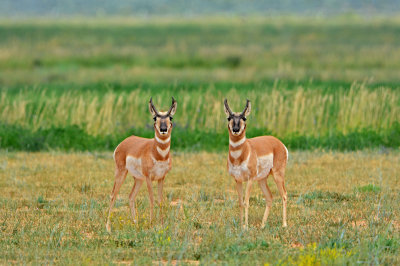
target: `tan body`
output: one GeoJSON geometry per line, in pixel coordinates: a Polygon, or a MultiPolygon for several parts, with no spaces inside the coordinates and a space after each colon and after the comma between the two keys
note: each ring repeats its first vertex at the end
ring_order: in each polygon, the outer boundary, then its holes
{"type": "Polygon", "coordinates": [[[272,194],[267,183],[267,177],[272,174],[283,201],[283,227],[287,226],[286,218],[287,198],[287,194],[284,181],[285,175],[285,170],[288,159],[288,151],[284,144],[278,139],[272,136],[262,136],[249,139],[246,138],[246,117],[250,112],[251,109],[249,100],[245,109],[241,114],[232,112],[225,99],[225,111],[228,117],[229,122],[228,126],[229,136],[229,152],[227,166],[229,173],[236,181],[236,188],[239,196],[240,216],[241,223],[243,223],[243,207],[245,210],[245,222],[244,227],[248,228],[248,213],[250,193],[253,182],[257,181],[264,195],[266,202],[266,207],[261,226],[264,227],[272,204],[272,194]],[[243,182],[247,182],[244,203],[243,200],[243,182]]]}
{"type": "Polygon", "coordinates": [[[152,185],[152,181],[158,181],[158,197],[161,211],[163,196],[163,183],[166,175],[171,168],[171,162],[170,149],[172,125],[169,116],[172,112],[171,117],[175,113],[176,107],[176,103],[173,99],[173,108],[168,112],[161,112],[153,111],[151,102],[150,110],[154,116],[154,121],[155,137],[151,139],[144,138],[135,136],[131,136],[122,141],[117,147],[114,152],[115,170],[115,181],[111,195],[111,199],[106,227],[107,231],[111,232],[110,217],[111,211],[121,186],[125,179],[128,173],[134,178],[135,182],[129,197],[129,204],[134,222],[137,221],[136,216],[135,199],[144,181],[146,182],[150,201],[150,223],[152,219],[154,203],[152,185]],[[166,127],[165,132],[159,130],[162,124],[166,127]]]}

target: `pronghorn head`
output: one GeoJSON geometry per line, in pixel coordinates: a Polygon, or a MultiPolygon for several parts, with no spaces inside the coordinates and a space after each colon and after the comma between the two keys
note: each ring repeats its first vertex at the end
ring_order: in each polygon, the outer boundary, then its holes
{"type": "Polygon", "coordinates": [[[158,112],[154,105],[152,101],[152,98],[150,98],[149,105],[149,109],[153,117],[154,123],[154,128],[160,133],[158,134],[164,135],[169,133],[172,127],[172,123],[173,115],[175,114],[177,106],[177,103],[173,97],[172,98],[172,104],[168,112],[158,112]]]}
{"type": "Polygon", "coordinates": [[[249,100],[247,100],[246,105],[244,109],[241,113],[233,112],[231,110],[228,104],[227,99],[225,99],[224,102],[224,109],[227,116],[228,122],[229,120],[228,127],[230,131],[233,135],[241,135],[245,129],[246,127],[246,117],[250,114],[251,110],[251,105],[249,100]]]}

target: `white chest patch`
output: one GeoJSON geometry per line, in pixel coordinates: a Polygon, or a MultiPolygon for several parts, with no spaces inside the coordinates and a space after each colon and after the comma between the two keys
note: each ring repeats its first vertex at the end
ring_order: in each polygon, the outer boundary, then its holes
{"type": "Polygon", "coordinates": [[[150,171],[150,177],[152,180],[156,180],[161,178],[164,177],[169,170],[169,159],[165,161],[158,161],[154,158],[152,158],[153,162],[153,166],[150,171]]]}
{"type": "Polygon", "coordinates": [[[136,178],[140,179],[144,178],[144,176],[142,172],[142,163],[141,158],[136,158],[131,156],[127,156],[126,161],[126,168],[130,174],[136,178]]]}
{"type": "Polygon", "coordinates": [[[170,148],[169,146],[164,150],[163,150],[157,146],[156,148],[158,153],[163,157],[166,157],[169,152],[170,148]]]}
{"type": "Polygon", "coordinates": [[[273,155],[271,152],[271,154],[263,156],[258,157],[257,160],[257,179],[262,179],[268,176],[269,173],[273,166],[273,155]]]}
{"type": "Polygon", "coordinates": [[[230,155],[235,159],[239,158],[242,153],[242,150],[238,150],[236,151],[232,151],[231,150],[230,155]]]}
{"type": "Polygon", "coordinates": [[[248,178],[249,173],[248,164],[250,156],[250,152],[246,160],[239,164],[233,164],[228,160],[229,173],[236,179],[239,180],[243,180],[248,178]]]}

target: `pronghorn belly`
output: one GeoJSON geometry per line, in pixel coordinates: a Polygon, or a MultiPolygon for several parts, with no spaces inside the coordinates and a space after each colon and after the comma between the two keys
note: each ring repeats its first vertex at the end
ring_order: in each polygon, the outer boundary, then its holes
{"type": "Polygon", "coordinates": [[[141,158],[136,158],[131,156],[127,156],[126,161],[126,168],[130,174],[134,177],[138,179],[143,179],[145,178],[142,172],[142,162],[141,158]]]}
{"type": "Polygon", "coordinates": [[[266,178],[269,174],[271,170],[273,167],[273,155],[271,152],[271,154],[263,156],[258,157],[257,160],[257,175],[255,179],[256,180],[260,180],[266,178]]]}
{"type": "Polygon", "coordinates": [[[169,160],[170,159],[162,161],[158,161],[153,158],[153,166],[150,171],[149,170],[151,180],[157,180],[163,178],[167,173],[170,169],[169,160]]]}

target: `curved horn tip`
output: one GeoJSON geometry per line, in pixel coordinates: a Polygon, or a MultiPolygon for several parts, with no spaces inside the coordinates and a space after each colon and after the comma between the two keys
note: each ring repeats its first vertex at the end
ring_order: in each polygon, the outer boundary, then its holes
{"type": "Polygon", "coordinates": [[[176,101],[173,96],[172,98],[172,103],[175,103],[176,101]]]}
{"type": "Polygon", "coordinates": [[[149,102],[152,103],[152,97],[151,97],[149,102]]]}

